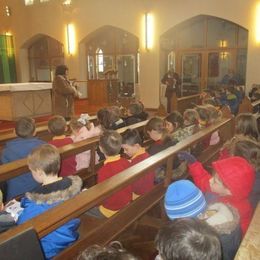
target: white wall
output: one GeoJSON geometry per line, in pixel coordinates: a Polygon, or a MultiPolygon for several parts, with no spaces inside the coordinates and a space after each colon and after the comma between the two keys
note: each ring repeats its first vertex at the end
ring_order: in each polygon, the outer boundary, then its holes
{"type": "MultiPolygon", "coordinates": [[[[2,0],[0,4],[0,17],[1,21],[0,26],[0,33],[7,31],[11,31],[15,38],[18,78],[21,81],[28,81],[28,66],[26,66],[25,55],[20,49],[24,42],[25,42],[36,34],[41,33],[46,34],[64,43],[66,50],[65,23],[73,22],[76,27],[76,40],[78,43],[90,33],[104,25],[110,25],[121,28],[132,33],[138,37],[140,41],[140,95],[146,107],[157,108],[159,103],[160,66],[159,59],[159,39],[161,34],[182,21],[201,14],[215,16],[232,21],[244,27],[249,30],[248,56],[247,71],[247,86],[251,86],[252,83],[256,82],[260,83],[260,75],[259,71],[260,63],[260,45],[255,42],[255,7],[259,0],[195,0],[187,0],[183,1],[177,0],[90,0],[79,0],[75,1],[75,5],[69,10],[65,10],[60,6],[61,0],[53,0],[48,3],[25,7],[22,0],[2,0]],[[143,16],[145,12],[153,12],[155,20],[155,34],[154,38],[155,44],[153,49],[148,52],[143,48],[143,27],[142,29],[143,16]],[[7,4],[11,7],[12,16],[7,18],[3,13],[3,6],[7,4]]],[[[73,56],[66,56],[65,60],[70,69],[70,76],[84,81],[86,74],[84,48],[73,56]]]]}

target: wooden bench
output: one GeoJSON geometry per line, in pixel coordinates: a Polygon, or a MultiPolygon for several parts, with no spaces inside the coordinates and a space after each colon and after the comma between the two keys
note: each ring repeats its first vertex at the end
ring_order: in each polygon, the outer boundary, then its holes
{"type": "MultiPolygon", "coordinates": [[[[62,158],[63,159],[73,155],[89,150],[91,151],[91,160],[89,169],[83,169],[79,171],[79,175],[84,179],[89,178],[95,174],[95,152],[99,141],[99,137],[93,137],[95,138],[90,138],[79,142],[63,146],[64,147],[58,148],[62,158]]],[[[22,174],[29,170],[27,164],[27,159],[17,160],[6,164],[0,165],[0,182],[13,178],[22,174]]],[[[128,128],[140,130],[144,130],[144,128],[148,121],[144,121],[139,123],[131,125],[132,126],[122,128],[117,130],[121,135],[128,128]]]]}
{"type": "Polygon", "coordinates": [[[235,260],[247,260],[260,259],[260,203],[258,203],[257,207],[248,229],[241,243],[237,253],[235,257],[235,260]]]}
{"type": "Polygon", "coordinates": [[[140,163],[133,166],[103,182],[94,186],[71,199],[30,220],[23,224],[7,231],[0,235],[0,243],[13,236],[17,233],[28,228],[33,227],[41,239],[44,236],[69,220],[73,218],[81,216],[85,212],[95,206],[100,204],[104,199],[110,196],[117,191],[129,185],[144,175],[151,170],[165,164],[167,172],[164,183],[155,186],[152,191],[140,197],[109,219],[103,220],[96,228],[91,219],[86,218],[87,223],[84,223],[85,226],[91,225],[80,238],[81,239],[64,251],[57,257],[61,259],[71,259],[75,256],[88,245],[93,244],[98,244],[103,245],[114,239],[131,224],[143,215],[147,213],[152,207],[162,199],[166,189],[172,180],[172,167],[173,161],[178,152],[192,146],[217,130],[226,133],[226,137],[232,134],[230,129],[232,129],[233,119],[226,119],[205,129],[189,137],[182,142],[146,159],[140,163]]]}
{"type": "MultiPolygon", "coordinates": [[[[47,142],[51,140],[52,139],[52,135],[49,133],[48,128],[48,122],[46,121],[44,122],[38,123],[36,126],[36,134],[38,138],[47,142]]],[[[14,131],[14,127],[13,129],[6,130],[2,130],[3,132],[1,133],[0,131],[0,151],[2,150],[6,142],[14,139],[17,138],[17,137],[14,131]]],[[[90,121],[96,121],[97,119],[97,117],[95,116],[91,116],[90,119],[90,121]]]]}

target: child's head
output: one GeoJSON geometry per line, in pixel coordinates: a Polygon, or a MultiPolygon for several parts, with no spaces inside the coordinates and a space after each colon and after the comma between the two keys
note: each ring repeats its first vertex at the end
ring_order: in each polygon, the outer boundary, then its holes
{"type": "Polygon", "coordinates": [[[99,110],[98,109],[97,116],[99,123],[103,128],[108,129],[109,129],[110,125],[110,113],[108,109],[107,108],[103,108],[99,110]]]}
{"type": "Polygon", "coordinates": [[[55,136],[59,136],[64,135],[67,129],[67,126],[66,121],[63,116],[55,115],[57,116],[53,116],[50,120],[49,118],[48,124],[48,128],[51,134],[53,134],[55,136]]]}
{"type": "Polygon", "coordinates": [[[29,117],[23,117],[18,120],[15,125],[15,132],[18,137],[25,138],[29,138],[33,136],[35,132],[35,123],[34,119],[33,119],[29,117]]]}
{"type": "Polygon", "coordinates": [[[122,148],[123,148],[125,153],[130,157],[133,157],[141,147],[142,145],[142,140],[139,133],[136,129],[127,129],[124,133],[122,137],[122,148]]]}
{"type": "Polygon", "coordinates": [[[194,109],[186,109],[183,114],[184,124],[185,126],[194,125],[198,125],[199,123],[199,116],[198,112],[194,109]]]}
{"type": "Polygon", "coordinates": [[[204,221],[200,220],[196,218],[190,219],[191,218],[182,219],[176,219],[166,226],[160,229],[155,239],[155,244],[159,252],[159,254],[162,260],[180,260],[178,259],[187,260],[191,259],[196,260],[221,260],[221,244],[217,234],[215,230],[204,221]]]}
{"type": "Polygon", "coordinates": [[[208,104],[206,106],[207,110],[208,108],[209,114],[209,123],[213,123],[217,121],[222,118],[222,112],[216,107],[212,105],[208,104]]]}
{"type": "Polygon", "coordinates": [[[184,127],[183,126],[183,122],[184,122],[182,115],[177,111],[175,111],[170,114],[164,119],[165,121],[165,126],[168,132],[168,133],[172,133],[180,128],[184,127]]]}
{"type": "Polygon", "coordinates": [[[110,117],[109,120],[111,124],[119,120],[121,116],[121,111],[119,107],[117,106],[110,106],[108,110],[110,114],[109,113],[110,117]]]}
{"type": "Polygon", "coordinates": [[[219,160],[212,163],[213,170],[215,174],[210,181],[210,186],[212,191],[220,195],[224,196],[229,195],[227,196],[232,196],[237,199],[246,199],[251,192],[253,185],[255,177],[254,170],[252,166],[242,157],[233,156],[223,160],[219,160]]]}
{"type": "Polygon", "coordinates": [[[127,109],[128,116],[132,116],[140,114],[142,111],[142,109],[139,103],[133,103],[129,105],[127,109]]]}
{"type": "Polygon", "coordinates": [[[121,149],[122,142],[122,138],[120,134],[118,132],[111,130],[107,130],[103,132],[103,133],[100,137],[99,145],[101,149],[101,150],[105,155],[106,156],[113,156],[118,155],[121,149]]]}
{"type": "Polygon", "coordinates": [[[257,120],[255,116],[253,114],[249,113],[240,113],[236,118],[236,125],[235,130],[236,134],[240,134],[251,137],[257,141],[259,137],[259,134],[257,124],[257,120]]]}
{"type": "Polygon", "coordinates": [[[195,108],[199,115],[199,121],[202,126],[206,126],[209,122],[210,117],[209,112],[209,111],[205,105],[203,106],[196,106],[196,108],[195,108]]]}
{"type": "Polygon", "coordinates": [[[44,145],[39,146],[32,151],[29,155],[27,159],[27,163],[30,170],[35,180],[40,183],[43,183],[43,178],[47,176],[58,176],[58,175],[60,168],[60,163],[61,161],[59,152],[57,148],[52,145],[48,144],[44,144],[44,145]]]}
{"type": "Polygon", "coordinates": [[[88,120],[88,116],[85,115],[87,114],[80,114],[82,115],[78,118],[74,117],[70,120],[70,127],[73,133],[73,134],[77,134],[82,127],[86,127],[88,130],[90,126],[90,122],[88,120]]]}
{"type": "Polygon", "coordinates": [[[167,132],[167,131],[164,125],[164,121],[161,118],[157,117],[152,117],[147,123],[145,127],[145,131],[152,140],[156,141],[161,140],[166,136],[167,132]]]}
{"type": "Polygon", "coordinates": [[[137,258],[128,252],[122,247],[121,243],[117,241],[112,241],[109,246],[103,247],[102,247],[98,245],[93,245],[84,250],[78,257],[77,260],[102,260],[100,259],[107,260],[105,259],[114,260],[135,260],[139,259],[137,258]],[[118,247],[114,246],[114,244],[119,245],[118,247]]]}
{"type": "Polygon", "coordinates": [[[231,149],[230,153],[235,156],[239,156],[244,158],[255,168],[256,172],[259,172],[260,170],[260,144],[252,140],[246,139],[244,137],[244,140],[240,140],[234,144],[234,145],[231,149]]]}
{"type": "Polygon", "coordinates": [[[164,204],[167,216],[172,220],[175,219],[187,217],[196,217],[200,214],[204,212],[206,208],[206,201],[204,196],[200,189],[195,186],[191,181],[187,180],[181,180],[174,182],[170,185],[169,185],[164,198],[164,204]]]}

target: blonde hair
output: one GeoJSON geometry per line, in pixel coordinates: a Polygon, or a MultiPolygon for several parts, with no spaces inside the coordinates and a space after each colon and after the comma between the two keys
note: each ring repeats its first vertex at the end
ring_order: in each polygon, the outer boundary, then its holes
{"type": "Polygon", "coordinates": [[[61,161],[60,156],[58,149],[54,146],[49,144],[42,144],[44,145],[39,146],[32,151],[29,155],[27,159],[27,163],[29,167],[32,171],[38,170],[42,170],[46,175],[58,175],[60,169],[60,165],[61,161]]]}

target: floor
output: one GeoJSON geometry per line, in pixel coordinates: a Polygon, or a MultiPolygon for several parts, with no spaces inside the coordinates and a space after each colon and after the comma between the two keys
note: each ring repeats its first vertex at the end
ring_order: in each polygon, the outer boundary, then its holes
{"type": "MultiPolygon", "coordinates": [[[[76,115],[80,115],[82,113],[87,113],[90,115],[96,114],[99,109],[103,107],[102,106],[90,105],[87,99],[77,99],[79,100],[75,100],[75,111],[76,115]]],[[[14,127],[15,123],[14,121],[8,121],[0,120],[0,130],[2,130],[9,129],[14,127]]],[[[43,117],[39,117],[35,118],[36,123],[46,121],[51,117],[49,116],[41,116],[43,117]]]]}

